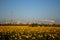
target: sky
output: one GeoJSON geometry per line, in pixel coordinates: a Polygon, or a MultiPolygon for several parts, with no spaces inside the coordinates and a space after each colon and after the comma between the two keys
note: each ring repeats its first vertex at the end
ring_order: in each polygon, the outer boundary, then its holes
{"type": "Polygon", "coordinates": [[[17,20],[22,19],[20,20],[28,21],[32,19],[33,21],[33,19],[42,20],[51,20],[52,19],[56,21],[56,23],[60,23],[60,0],[0,0],[0,21],[5,20],[14,19],[12,20],[17,20]]]}

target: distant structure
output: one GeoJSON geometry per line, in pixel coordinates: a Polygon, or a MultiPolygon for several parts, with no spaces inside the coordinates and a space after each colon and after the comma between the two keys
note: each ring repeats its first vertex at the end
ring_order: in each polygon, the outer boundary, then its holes
{"type": "Polygon", "coordinates": [[[32,21],[28,21],[27,24],[32,24],[32,21]]]}
{"type": "Polygon", "coordinates": [[[22,24],[22,21],[17,21],[16,24],[22,24]]]}
{"type": "Polygon", "coordinates": [[[34,23],[43,24],[54,24],[55,22],[55,20],[31,20],[27,22],[25,22],[21,20],[16,21],[12,20],[7,20],[6,19],[5,24],[30,24],[34,23]]]}
{"type": "Polygon", "coordinates": [[[32,24],[37,22],[32,21],[28,21],[27,24],[32,24]]]}
{"type": "Polygon", "coordinates": [[[5,24],[14,24],[13,20],[7,20],[6,19],[5,24]]]}

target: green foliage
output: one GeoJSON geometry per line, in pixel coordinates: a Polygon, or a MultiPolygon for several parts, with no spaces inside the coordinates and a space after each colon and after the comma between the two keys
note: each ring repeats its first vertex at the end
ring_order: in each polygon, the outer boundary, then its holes
{"type": "Polygon", "coordinates": [[[27,26],[38,27],[38,26],[43,27],[41,26],[48,27],[60,27],[60,24],[43,24],[34,23],[30,24],[0,24],[0,26],[27,26]]]}
{"type": "Polygon", "coordinates": [[[36,27],[40,25],[36,23],[32,23],[33,24],[29,24],[31,25],[29,26],[36,27]]]}

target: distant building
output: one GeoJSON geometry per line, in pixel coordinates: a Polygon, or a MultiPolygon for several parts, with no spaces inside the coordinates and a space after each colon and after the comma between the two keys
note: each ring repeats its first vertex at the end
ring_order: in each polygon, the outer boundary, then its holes
{"type": "Polygon", "coordinates": [[[5,24],[13,24],[15,23],[11,20],[7,20],[6,19],[5,24]]]}
{"type": "Polygon", "coordinates": [[[23,22],[21,21],[17,21],[16,24],[21,24],[23,22]]]}
{"type": "Polygon", "coordinates": [[[32,21],[28,21],[27,24],[32,24],[32,21]]]}

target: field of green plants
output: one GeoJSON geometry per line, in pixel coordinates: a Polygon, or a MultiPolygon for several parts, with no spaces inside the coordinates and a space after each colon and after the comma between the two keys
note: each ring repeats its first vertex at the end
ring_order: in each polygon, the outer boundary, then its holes
{"type": "Polygon", "coordinates": [[[23,26],[0,26],[0,40],[60,40],[60,27],[38,27],[40,26],[36,27],[23,26]]]}

